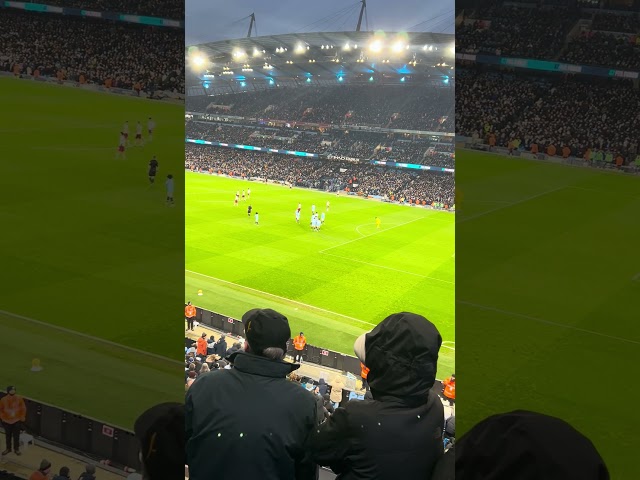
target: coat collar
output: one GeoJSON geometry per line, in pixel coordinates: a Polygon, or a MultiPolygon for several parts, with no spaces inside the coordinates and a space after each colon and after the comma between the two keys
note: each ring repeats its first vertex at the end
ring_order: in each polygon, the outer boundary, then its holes
{"type": "Polygon", "coordinates": [[[277,360],[273,360],[253,354],[239,351],[229,356],[228,360],[233,364],[234,368],[244,373],[276,378],[281,378],[285,377],[290,373],[298,369],[300,365],[277,360]]]}

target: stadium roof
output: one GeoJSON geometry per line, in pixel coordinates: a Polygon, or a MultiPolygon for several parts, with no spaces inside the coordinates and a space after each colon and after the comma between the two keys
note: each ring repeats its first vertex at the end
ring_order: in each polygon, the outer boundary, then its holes
{"type": "Polygon", "coordinates": [[[323,32],[317,33],[289,34],[226,40],[187,47],[187,87],[204,86],[241,85],[250,82],[277,84],[319,83],[353,82],[356,78],[370,80],[390,82],[416,78],[434,78],[441,79],[453,75],[454,53],[454,35],[419,32],[408,33],[388,32],[323,32]]]}

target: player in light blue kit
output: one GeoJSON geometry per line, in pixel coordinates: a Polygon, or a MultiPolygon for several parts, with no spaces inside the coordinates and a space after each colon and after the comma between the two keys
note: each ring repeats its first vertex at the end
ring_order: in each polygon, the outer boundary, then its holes
{"type": "Polygon", "coordinates": [[[321,214],[320,221],[321,219],[321,224],[323,224],[325,220],[325,212],[322,212],[321,214]]]}
{"type": "Polygon", "coordinates": [[[259,215],[257,211],[255,214],[255,224],[258,225],[259,225],[259,215]]]}
{"type": "Polygon", "coordinates": [[[166,199],[167,205],[172,206],[174,206],[174,182],[173,177],[170,173],[165,181],[166,191],[166,199]]]}
{"type": "Polygon", "coordinates": [[[296,221],[299,225],[300,221],[300,210],[298,210],[300,209],[296,210],[295,215],[296,221]]]}

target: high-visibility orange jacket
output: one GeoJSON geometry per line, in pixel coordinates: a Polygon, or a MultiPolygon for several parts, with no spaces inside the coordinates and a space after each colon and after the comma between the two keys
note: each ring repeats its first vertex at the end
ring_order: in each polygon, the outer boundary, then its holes
{"type": "Polygon", "coordinates": [[[453,400],[455,400],[455,380],[450,377],[443,381],[444,390],[443,393],[444,396],[453,400]]]}
{"type": "Polygon", "coordinates": [[[200,337],[197,341],[197,347],[196,351],[197,355],[202,355],[206,356],[207,352],[207,342],[206,338],[200,337]]]}
{"type": "Polygon", "coordinates": [[[5,395],[0,401],[0,420],[5,423],[14,424],[20,421],[23,422],[26,420],[26,406],[23,398],[17,395],[5,395]]]}
{"type": "Polygon", "coordinates": [[[306,339],[304,336],[298,335],[293,340],[294,348],[299,351],[303,351],[305,347],[307,342],[306,343],[306,339]]]}
{"type": "Polygon", "coordinates": [[[365,379],[366,379],[370,369],[368,368],[361,362],[361,377],[365,379]]]}
{"type": "Polygon", "coordinates": [[[191,305],[187,305],[185,308],[185,317],[190,318],[195,317],[196,315],[196,310],[195,306],[191,305]]]}

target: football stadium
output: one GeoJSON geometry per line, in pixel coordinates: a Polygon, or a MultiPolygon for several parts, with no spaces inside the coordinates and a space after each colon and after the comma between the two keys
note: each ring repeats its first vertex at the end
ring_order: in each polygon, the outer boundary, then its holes
{"type": "MultiPolygon", "coordinates": [[[[248,37],[190,45],[186,50],[185,178],[186,230],[185,302],[195,307],[186,326],[186,364],[203,362],[193,343],[199,337],[208,368],[227,368],[219,347],[229,360],[245,344],[243,314],[254,308],[270,308],[287,317],[292,333],[286,359],[300,365],[288,378],[317,394],[327,416],[338,406],[370,396],[364,364],[354,354],[355,340],[394,313],[412,311],[434,323],[443,340],[439,353],[436,378],[454,386],[455,360],[454,298],[455,286],[455,164],[453,123],[455,81],[453,35],[415,31],[365,31],[363,19],[367,2],[357,2],[361,7],[356,31],[325,30],[305,33],[254,36],[255,15],[245,19],[250,28],[248,37]]],[[[204,415],[192,402],[205,387],[196,373],[189,372],[187,402],[187,437],[196,419],[204,415]]],[[[454,413],[453,400],[441,399],[443,384],[435,382],[433,398],[445,405],[439,424],[454,413]]],[[[223,477],[229,470],[214,458],[211,463],[223,477]]],[[[213,449],[213,439],[198,437],[213,449]]],[[[188,440],[188,453],[199,448],[188,440]]],[[[325,469],[322,478],[334,478],[325,469]]],[[[210,464],[197,470],[207,473],[210,464]]]]}
{"type": "MultiPolygon", "coordinates": [[[[32,4],[0,5],[0,28],[4,34],[0,51],[0,99],[7,114],[0,121],[0,137],[4,146],[2,183],[4,220],[2,266],[12,279],[3,289],[0,301],[0,347],[6,360],[0,363],[3,396],[9,384],[28,402],[20,456],[10,453],[2,456],[0,468],[27,479],[47,457],[56,473],[65,464],[76,479],[88,463],[99,468],[98,479],[127,477],[123,468],[138,468],[138,446],[132,434],[134,421],[144,410],[161,401],[181,401],[180,388],[169,388],[181,374],[180,355],[169,335],[179,313],[181,292],[166,291],[166,279],[182,276],[183,257],[176,253],[182,243],[183,203],[166,206],[164,178],[171,172],[177,185],[183,184],[182,115],[184,105],[182,30],[174,26],[148,27],[139,16],[122,21],[125,12],[151,16],[155,10],[129,11],[125,2],[82,2],[83,12],[73,1],[55,0],[43,5],[32,4]],[[150,186],[148,163],[155,154],[158,160],[158,181],[150,186]],[[126,121],[130,129],[123,156],[116,156],[126,121]],[[126,61],[114,66],[112,54],[127,51],[126,61]],[[168,313],[171,300],[178,306],[177,315],[168,313]],[[114,469],[98,463],[103,460],[113,461],[114,469]],[[142,52],[153,54],[157,63],[150,62],[142,52]],[[36,446],[30,446],[28,438],[36,438],[36,446]],[[154,326],[155,334],[148,335],[150,324],[154,326]],[[76,301],[69,305],[70,291],[76,301]],[[140,129],[142,139],[134,139],[140,129]]],[[[183,16],[167,8],[164,13],[180,20],[166,20],[167,24],[181,26],[183,16]]]]}
{"type": "Polygon", "coordinates": [[[368,49],[377,37],[364,31],[241,39],[230,45],[206,44],[189,48],[191,63],[210,62],[224,67],[205,70],[187,86],[186,153],[186,267],[185,300],[217,313],[238,319],[253,305],[264,305],[286,313],[295,331],[301,331],[318,346],[352,356],[353,340],[392,312],[405,310],[422,312],[439,325],[446,343],[441,359],[443,372],[453,372],[455,347],[453,298],[455,282],[453,175],[454,163],[450,128],[453,105],[453,70],[445,62],[452,59],[451,37],[428,34],[385,34],[385,43],[403,42],[401,58],[371,69],[368,49]],[[243,60],[233,60],[240,52],[265,51],[252,73],[224,75],[224,71],[242,70],[243,60]],[[314,210],[325,219],[317,229],[310,227],[314,210]],[[302,61],[307,72],[298,76],[302,61]],[[301,58],[292,52],[303,47],[301,58]]]}
{"type": "Polygon", "coordinates": [[[640,206],[639,95],[640,55],[638,48],[639,16],[620,2],[543,2],[468,8],[458,12],[456,35],[457,222],[456,231],[461,269],[456,314],[458,333],[475,362],[473,378],[465,378],[465,386],[474,392],[462,417],[462,433],[489,415],[521,408],[563,418],[593,441],[614,478],[633,478],[637,475],[632,438],[638,426],[634,409],[639,397],[633,387],[616,392],[614,377],[633,378],[639,374],[635,361],[640,335],[635,320],[640,289],[640,261],[631,251],[640,229],[637,213],[640,206]],[[613,428],[611,420],[619,415],[627,420],[613,428]],[[615,412],[604,406],[609,395],[615,412]]]}

